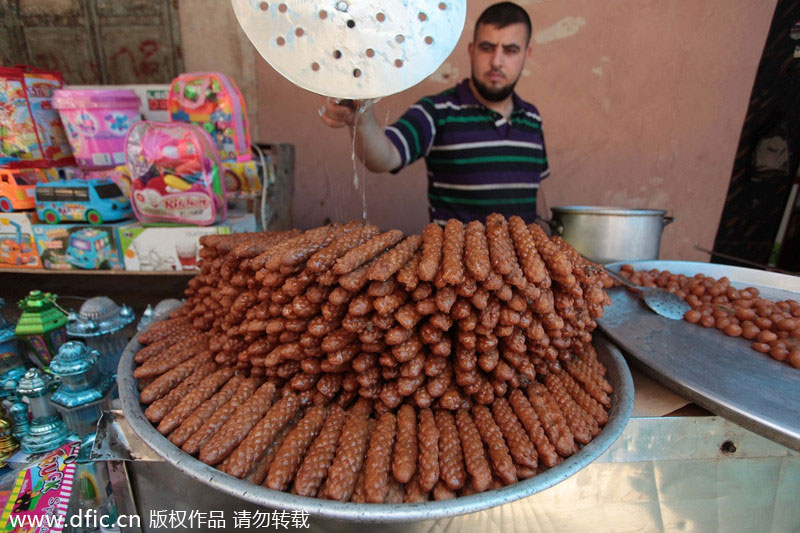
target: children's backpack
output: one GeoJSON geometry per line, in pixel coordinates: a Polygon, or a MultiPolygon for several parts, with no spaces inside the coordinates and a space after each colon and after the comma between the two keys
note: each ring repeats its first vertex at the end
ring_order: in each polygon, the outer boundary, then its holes
{"type": "Polygon", "coordinates": [[[53,108],[52,101],[53,92],[62,87],[61,72],[42,70],[27,66],[0,67],[0,167],[18,168],[74,165],[75,161],[62,123],[58,111],[53,108]]]}
{"type": "Polygon", "coordinates": [[[141,121],[134,124],[127,135],[125,148],[127,165],[131,180],[131,202],[135,216],[142,222],[170,222],[200,225],[209,225],[226,217],[225,190],[220,159],[215,145],[204,129],[192,124],[141,121]]]}
{"type": "Polygon", "coordinates": [[[172,81],[168,97],[168,106],[171,122],[187,122],[201,126],[217,144],[222,162],[251,161],[250,141],[245,102],[236,84],[224,74],[211,72],[183,73],[172,81]]]}

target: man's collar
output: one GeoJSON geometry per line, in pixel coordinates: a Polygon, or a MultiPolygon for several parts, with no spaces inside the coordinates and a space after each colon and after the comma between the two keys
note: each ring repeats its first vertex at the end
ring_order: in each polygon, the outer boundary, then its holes
{"type": "Polygon", "coordinates": [[[518,96],[516,92],[513,92],[512,95],[513,107],[512,112],[512,116],[525,113],[524,105],[523,104],[523,100],[518,96]]]}
{"type": "Polygon", "coordinates": [[[469,105],[478,105],[485,108],[477,99],[474,95],[470,87],[470,78],[464,78],[464,80],[456,86],[456,92],[462,104],[469,105]]]}

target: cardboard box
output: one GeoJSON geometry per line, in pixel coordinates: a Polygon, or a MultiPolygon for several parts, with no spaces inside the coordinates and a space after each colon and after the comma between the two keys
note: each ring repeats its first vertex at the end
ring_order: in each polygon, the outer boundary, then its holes
{"type": "Polygon", "coordinates": [[[198,252],[200,247],[199,240],[201,236],[212,234],[225,234],[255,231],[255,216],[251,214],[229,216],[225,221],[211,226],[155,226],[138,223],[129,224],[118,229],[120,248],[122,253],[125,269],[135,271],[166,271],[197,270],[198,252]]]}
{"type": "Polygon", "coordinates": [[[42,262],[34,238],[33,224],[40,222],[33,211],[28,212],[0,213],[0,268],[19,268],[42,269],[42,262]]]}
{"type": "Polygon", "coordinates": [[[90,225],[86,224],[38,224],[33,226],[35,240],[44,268],[50,270],[124,270],[117,238],[118,227],[130,222],[124,221],[113,224],[90,225]]]}

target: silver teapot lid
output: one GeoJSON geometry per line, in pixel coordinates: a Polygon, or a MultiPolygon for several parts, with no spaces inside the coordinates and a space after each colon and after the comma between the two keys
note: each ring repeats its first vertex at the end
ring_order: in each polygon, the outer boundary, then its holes
{"type": "Polygon", "coordinates": [[[131,323],[136,318],[132,309],[126,305],[119,306],[110,298],[103,296],[98,296],[85,301],[77,314],[71,312],[68,318],[67,329],[68,335],[81,338],[99,336],[116,332],[131,323]]]}

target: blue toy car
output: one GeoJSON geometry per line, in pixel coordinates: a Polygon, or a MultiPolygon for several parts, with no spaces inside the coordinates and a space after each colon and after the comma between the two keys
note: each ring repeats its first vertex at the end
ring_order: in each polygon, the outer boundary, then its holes
{"type": "Polygon", "coordinates": [[[36,208],[38,217],[51,225],[63,221],[85,221],[91,224],[97,224],[129,218],[132,214],[132,210],[130,202],[117,185],[109,179],[85,180],[78,179],[36,184],[36,208]]]}
{"type": "Polygon", "coordinates": [[[112,247],[111,238],[106,230],[91,228],[86,228],[70,234],[68,247],[66,253],[66,258],[67,262],[80,268],[93,270],[98,269],[103,262],[110,260],[115,253],[112,247]]]}

